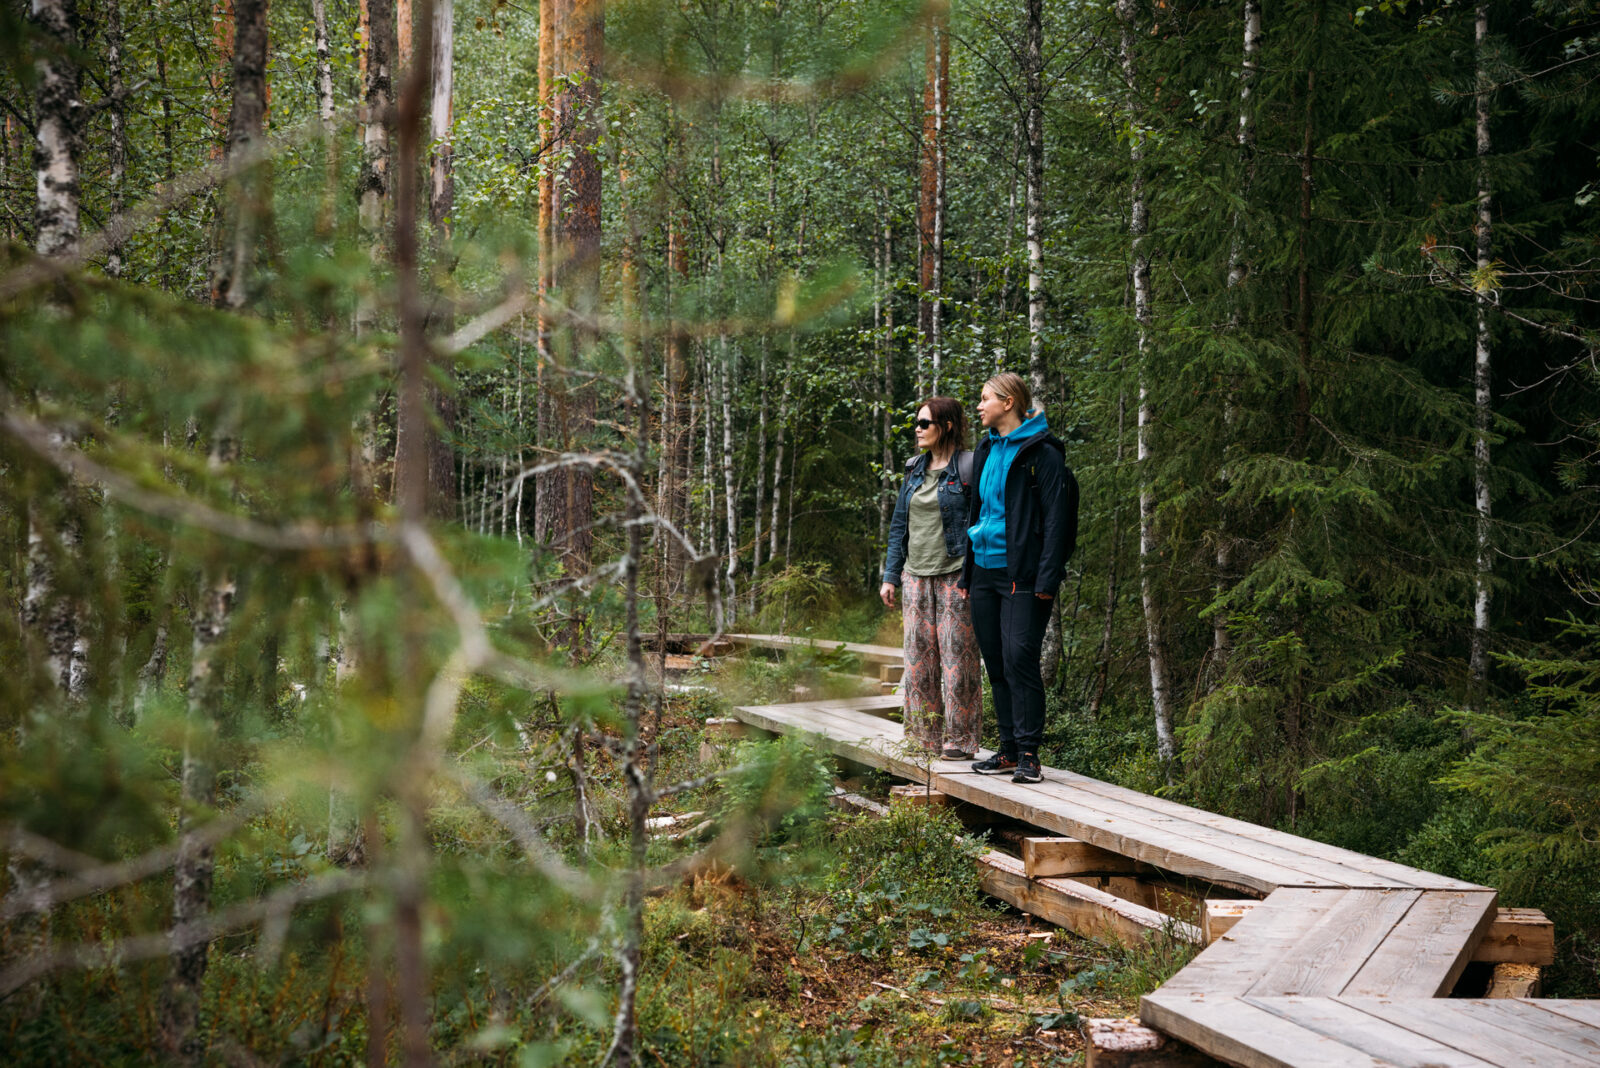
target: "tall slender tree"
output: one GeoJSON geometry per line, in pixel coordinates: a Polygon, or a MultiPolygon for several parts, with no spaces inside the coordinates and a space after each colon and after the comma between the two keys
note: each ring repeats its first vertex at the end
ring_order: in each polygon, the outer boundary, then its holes
{"type": "Polygon", "coordinates": [[[923,393],[938,391],[941,371],[942,335],[946,159],[949,118],[949,68],[950,46],[948,6],[936,3],[929,13],[919,161],[918,212],[919,249],[918,392],[923,393]]]}
{"type": "Polygon", "coordinates": [[[1492,332],[1489,318],[1494,286],[1490,277],[1493,263],[1493,199],[1489,171],[1491,144],[1490,120],[1492,87],[1487,65],[1489,27],[1488,0],[1478,0],[1474,21],[1476,54],[1474,99],[1477,171],[1476,275],[1474,279],[1476,320],[1474,366],[1474,454],[1473,475],[1476,512],[1473,623],[1469,657],[1470,682],[1480,693],[1487,681],[1493,565],[1491,465],[1490,437],[1493,415],[1491,367],[1492,332]]]}
{"type": "Polygon", "coordinates": [[[1141,598],[1144,610],[1149,673],[1158,755],[1170,774],[1177,753],[1173,725],[1173,697],[1163,604],[1158,584],[1162,550],[1155,497],[1154,404],[1151,388],[1151,334],[1153,322],[1150,270],[1148,205],[1146,200],[1144,164],[1145,146],[1144,117],[1139,103],[1140,83],[1135,44],[1138,12],[1136,0],[1117,0],[1116,12],[1121,24],[1119,55],[1126,92],[1131,166],[1129,232],[1138,357],[1138,434],[1141,598]]]}

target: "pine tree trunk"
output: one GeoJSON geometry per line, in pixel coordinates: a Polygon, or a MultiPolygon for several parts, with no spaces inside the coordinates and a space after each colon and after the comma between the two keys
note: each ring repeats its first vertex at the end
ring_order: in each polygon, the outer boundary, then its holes
{"type": "Polygon", "coordinates": [[[1141,592],[1146,625],[1147,648],[1158,756],[1171,777],[1176,751],[1173,723],[1172,693],[1162,606],[1157,586],[1162,548],[1157,524],[1152,440],[1154,408],[1149,389],[1150,334],[1153,323],[1148,248],[1148,213],[1144,189],[1144,138],[1139,126],[1137,65],[1134,47],[1137,0],[1117,0],[1117,14],[1122,23],[1120,57],[1129,100],[1131,183],[1130,235],[1135,313],[1138,326],[1139,380],[1138,433],[1141,592]]]}
{"type": "MultiPolygon", "coordinates": [[[[599,0],[556,0],[552,15],[554,80],[566,83],[554,97],[553,125],[571,151],[561,180],[552,182],[551,236],[552,262],[551,285],[574,317],[554,333],[552,355],[556,369],[545,386],[553,402],[552,421],[563,452],[586,448],[595,417],[595,393],[587,383],[576,384],[561,373],[588,358],[598,339],[592,327],[578,324],[592,322],[600,306],[601,176],[597,145],[601,126],[600,85],[603,63],[603,3],[599,0]]],[[[536,537],[559,550],[568,576],[588,574],[592,554],[593,470],[577,466],[551,471],[539,479],[536,504],[536,537]]]]}
{"type": "Polygon", "coordinates": [[[920,257],[919,270],[919,372],[919,392],[937,393],[939,387],[942,339],[942,262],[944,227],[944,197],[948,101],[949,34],[946,12],[937,8],[929,19],[929,39],[927,45],[920,152],[918,216],[920,257]]]}
{"type": "Polygon", "coordinates": [[[1491,149],[1490,126],[1490,78],[1485,68],[1488,31],[1488,0],[1478,0],[1475,16],[1475,36],[1477,59],[1475,106],[1476,116],[1476,151],[1478,168],[1476,264],[1481,279],[1476,284],[1476,341],[1474,365],[1475,421],[1474,450],[1474,480],[1476,513],[1476,548],[1473,627],[1469,658],[1469,670],[1475,697],[1480,697],[1488,680],[1488,650],[1493,568],[1490,434],[1493,416],[1491,384],[1491,331],[1488,314],[1491,297],[1486,279],[1492,263],[1493,206],[1488,164],[1491,149]]]}
{"type": "MultiPolygon", "coordinates": [[[[662,481],[662,513],[687,535],[690,531],[688,489],[693,479],[692,464],[694,411],[693,398],[693,364],[686,351],[688,339],[677,320],[675,298],[679,288],[688,282],[688,266],[686,249],[687,223],[676,210],[668,223],[666,284],[668,327],[665,346],[666,402],[663,423],[667,440],[664,450],[665,477],[662,481]]],[[[676,538],[666,538],[668,571],[676,588],[682,588],[686,555],[676,538]]],[[[674,138],[674,167],[676,163],[678,139],[674,138]]]]}
{"type": "Polygon", "coordinates": [[[1026,164],[1025,183],[1026,239],[1028,262],[1029,365],[1032,390],[1036,398],[1042,398],[1046,392],[1043,340],[1044,320],[1044,294],[1042,232],[1044,163],[1043,0],[1026,0],[1025,82],[1026,104],[1026,164]]]}
{"type": "MultiPolygon", "coordinates": [[[[240,309],[250,300],[252,264],[269,220],[264,162],[252,165],[228,183],[220,200],[216,257],[212,277],[212,301],[219,307],[240,309]]],[[[249,157],[264,141],[267,104],[268,0],[235,0],[232,57],[232,100],[224,157],[231,163],[249,157]]]]}
{"type": "MultiPolygon", "coordinates": [[[[889,263],[890,224],[886,214],[880,241],[875,242],[874,336],[881,367],[881,388],[878,405],[880,418],[881,470],[879,494],[879,529],[877,543],[879,548],[886,551],[889,525],[894,502],[893,489],[892,421],[893,405],[893,346],[888,325],[892,296],[889,263]]],[[[775,499],[773,541],[776,547],[776,503],[775,499]]]]}
{"type": "Polygon", "coordinates": [[[374,255],[382,254],[376,247],[381,241],[391,181],[390,171],[392,110],[394,103],[395,39],[394,0],[364,0],[363,10],[367,13],[367,33],[364,51],[363,104],[360,110],[363,154],[357,189],[360,222],[363,230],[375,244],[374,255]]]}
{"type": "MultiPolygon", "coordinates": [[[[435,270],[443,282],[451,260],[450,246],[454,193],[452,132],[454,65],[453,0],[433,0],[429,124],[430,155],[428,215],[433,245],[435,270]]],[[[429,515],[445,521],[454,514],[454,457],[448,436],[456,430],[460,411],[454,392],[429,382],[427,389],[428,408],[437,414],[442,434],[430,424],[428,430],[429,472],[429,515]]],[[[434,296],[440,304],[436,332],[446,335],[454,330],[454,314],[442,292],[434,296]]],[[[521,515],[523,482],[518,481],[518,536],[522,534],[521,515]]]]}

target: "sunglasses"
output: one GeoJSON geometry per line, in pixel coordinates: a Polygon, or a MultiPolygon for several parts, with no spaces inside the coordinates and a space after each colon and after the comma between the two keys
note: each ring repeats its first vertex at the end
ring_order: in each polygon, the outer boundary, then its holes
{"type": "Polygon", "coordinates": [[[920,430],[926,430],[936,425],[933,420],[919,418],[915,422],[916,428],[920,430]]]}

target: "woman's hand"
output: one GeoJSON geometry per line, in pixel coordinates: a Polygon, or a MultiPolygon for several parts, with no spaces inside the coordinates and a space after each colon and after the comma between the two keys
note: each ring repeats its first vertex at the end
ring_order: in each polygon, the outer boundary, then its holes
{"type": "Polygon", "coordinates": [[[895,607],[897,587],[894,583],[885,582],[881,585],[880,592],[880,598],[885,606],[892,608],[895,607]]]}

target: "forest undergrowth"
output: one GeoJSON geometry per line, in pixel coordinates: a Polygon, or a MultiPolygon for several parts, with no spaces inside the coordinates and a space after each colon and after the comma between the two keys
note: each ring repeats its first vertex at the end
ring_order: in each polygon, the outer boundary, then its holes
{"type": "MultiPolygon", "coordinates": [[[[857,666],[834,656],[697,663],[650,724],[661,780],[685,782],[726,773],[656,806],[649,860],[666,871],[738,820],[739,848],[657,883],[646,900],[638,1020],[645,1064],[829,1066],[1082,1063],[1081,1018],[1136,1015],[1138,996],[1161,984],[1192,952],[1172,942],[1118,949],[1099,946],[1010,909],[981,892],[975,863],[980,841],[944,808],[895,805],[886,817],[836,812],[827,799],[842,774],[855,789],[883,796],[890,779],[854,766],[841,768],[795,739],[725,743],[704,735],[704,719],[726,712],[728,700],[774,701],[801,691],[835,696],[861,686],[857,666]]],[[[437,797],[426,830],[439,862],[430,878],[425,940],[431,973],[430,1042],[441,1062],[531,1065],[598,1062],[608,1043],[617,964],[585,939],[603,934],[601,915],[527,890],[506,835],[469,806],[437,797]]],[[[360,894],[304,906],[253,931],[217,940],[205,984],[200,1027],[205,1063],[343,1065],[367,1060],[372,998],[394,994],[369,968],[368,904],[360,894]]],[[[155,1064],[166,962],[159,956],[64,973],[0,999],[0,1041],[17,1064],[155,1064]]],[[[619,868],[626,863],[626,801],[617,763],[597,747],[588,768],[592,820],[586,839],[574,829],[571,793],[501,732],[483,730],[497,694],[472,692],[455,747],[462,761],[495,761],[500,791],[521,800],[563,855],[619,868]]],[[[247,824],[217,859],[215,896],[224,906],[329,874],[319,824],[293,805],[259,808],[243,803],[222,812],[247,824]]],[[[74,903],[53,915],[49,936],[66,944],[108,943],[160,926],[171,896],[161,880],[144,880],[74,903]]],[[[368,830],[370,856],[392,849],[401,819],[386,808],[368,830]]],[[[243,799],[265,764],[247,764],[229,793],[243,799]]]]}

